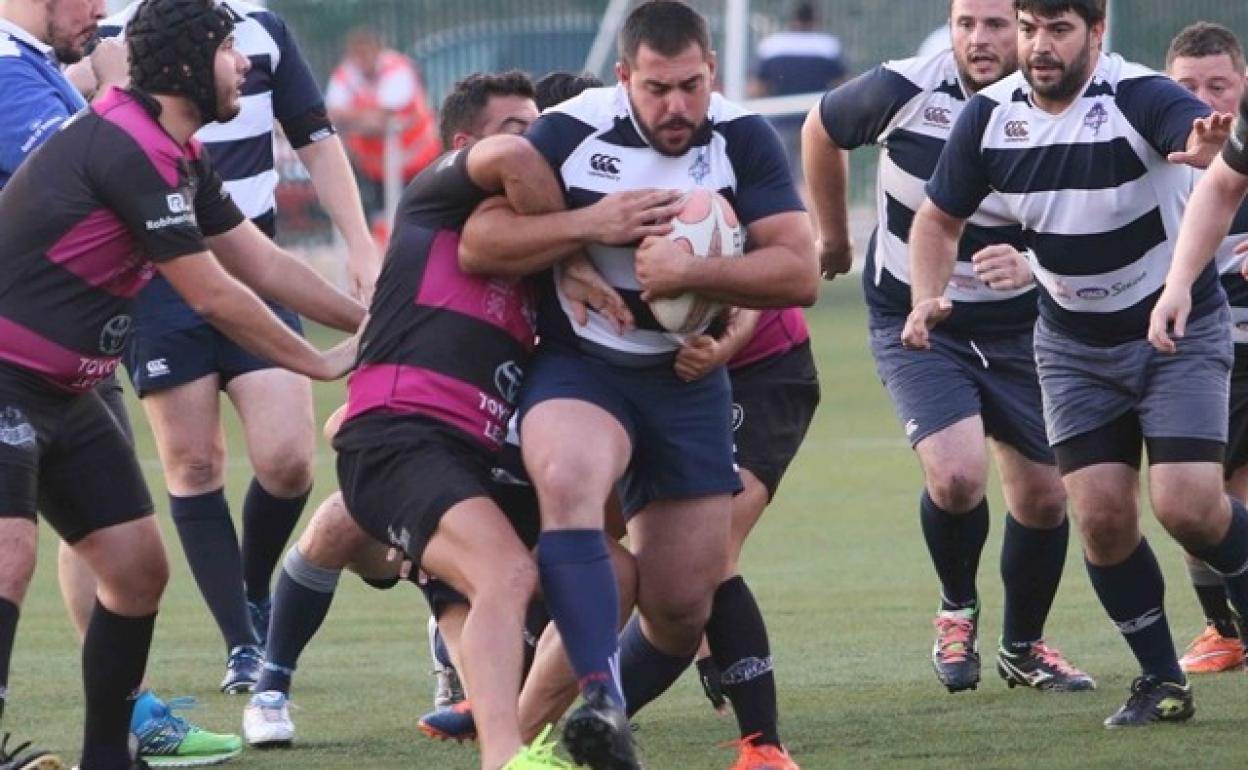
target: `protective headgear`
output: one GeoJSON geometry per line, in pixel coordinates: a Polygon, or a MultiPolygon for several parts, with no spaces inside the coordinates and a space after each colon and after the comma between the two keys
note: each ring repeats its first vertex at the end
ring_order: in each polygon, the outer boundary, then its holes
{"type": "Polygon", "coordinates": [[[196,105],[206,123],[219,120],[214,67],[216,51],[234,29],[234,21],[227,11],[217,6],[214,0],[144,0],[126,27],[125,35],[129,48],[131,85],[146,93],[184,96],[196,105]]]}

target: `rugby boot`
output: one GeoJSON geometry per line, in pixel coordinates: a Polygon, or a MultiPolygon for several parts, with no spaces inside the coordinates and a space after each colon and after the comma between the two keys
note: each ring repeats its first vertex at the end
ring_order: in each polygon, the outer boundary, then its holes
{"type": "Polygon", "coordinates": [[[604,689],[595,689],[587,692],[583,703],[567,717],[563,732],[564,745],[576,765],[587,766],[594,770],[645,770],[636,755],[631,726],[623,710],[617,706],[604,689]]]}
{"type": "Polygon", "coordinates": [[[1179,661],[1181,669],[1188,674],[1216,673],[1243,669],[1244,664],[1245,648],[1240,638],[1222,636],[1214,625],[1207,625],[1203,631],[1188,645],[1179,661]]]}
{"type": "Polygon", "coordinates": [[[132,720],[132,732],[138,739],[138,754],[153,767],[197,767],[221,764],[239,755],[242,750],[242,739],[236,735],[212,733],[197,727],[175,713],[179,709],[194,708],[194,698],[175,698],[165,703],[147,691],[135,704],[135,716],[132,720]]]}
{"type": "Polygon", "coordinates": [[[524,747],[501,770],[571,770],[572,766],[568,763],[554,754],[555,744],[549,737],[553,727],[548,725],[531,744],[524,747]]]}
{"type": "Polygon", "coordinates": [[[1190,719],[1195,713],[1193,694],[1190,683],[1185,685],[1163,681],[1152,675],[1145,675],[1135,679],[1131,686],[1131,693],[1126,702],[1120,709],[1103,722],[1107,728],[1143,726],[1158,722],[1181,722],[1190,719]]]}
{"type": "Polygon", "coordinates": [[[800,770],[799,766],[788,754],[783,748],[768,744],[756,744],[755,739],[759,736],[753,735],[742,739],[729,745],[739,746],[740,752],[736,761],[729,770],[800,770]]]}
{"type": "Polygon", "coordinates": [[[1060,651],[1041,640],[1030,645],[1026,652],[1012,653],[999,646],[997,653],[997,671],[1010,687],[1023,686],[1045,691],[1064,692],[1089,691],[1096,689],[1095,681],[1086,673],[1078,669],[1063,657],[1060,651]]]}
{"type": "Polygon", "coordinates": [[[977,688],[980,678],[981,665],[977,639],[978,605],[972,608],[939,611],[934,621],[936,635],[931,657],[938,680],[952,693],[977,688]]]}
{"type": "Polygon", "coordinates": [[[250,693],[259,679],[262,665],[262,654],[260,648],[255,645],[238,645],[231,650],[228,657],[226,673],[220,685],[220,690],[227,694],[243,694],[250,693]]]}
{"type": "Polygon", "coordinates": [[[418,726],[422,733],[431,738],[444,741],[453,740],[458,743],[475,740],[478,736],[469,700],[463,700],[450,707],[439,709],[422,716],[418,722],[418,726]]]}
{"type": "Polygon", "coordinates": [[[32,750],[30,741],[21,743],[10,750],[8,744],[11,737],[10,733],[5,733],[0,741],[0,770],[61,770],[65,767],[60,758],[54,754],[36,748],[32,750]]]}
{"type": "Polygon", "coordinates": [[[248,745],[258,748],[282,748],[291,746],[295,736],[295,727],[289,713],[290,705],[288,695],[279,691],[266,691],[252,695],[248,704],[244,711],[242,723],[244,737],[248,745]]]}

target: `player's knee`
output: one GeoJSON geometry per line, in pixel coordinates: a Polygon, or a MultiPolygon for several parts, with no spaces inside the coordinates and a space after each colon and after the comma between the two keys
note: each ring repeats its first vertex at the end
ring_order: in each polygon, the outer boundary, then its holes
{"type": "Polygon", "coordinates": [[[711,594],[701,596],[685,593],[681,595],[664,597],[660,600],[648,602],[645,611],[646,618],[655,626],[662,630],[663,636],[669,639],[684,638],[695,640],[700,637],[711,614],[711,594]]]}
{"type": "Polygon", "coordinates": [[[596,479],[600,474],[586,463],[571,458],[545,461],[534,472],[533,480],[540,494],[543,523],[548,526],[601,526],[607,492],[596,479]]]}
{"type": "Polygon", "coordinates": [[[1060,483],[1053,485],[1039,485],[1026,489],[1022,499],[1013,512],[1018,521],[1025,526],[1036,529],[1049,529],[1059,526],[1066,517],[1067,499],[1065,492],[1060,483]]]}
{"type": "Polygon", "coordinates": [[[166,473],[171,485],[191,494],[203,493],[219,489],[223,484],[223,461],[213,452],[180,452],[174,451],[167,464],[166,473]]]}
{"type": "Polygon", "coordinates": [[[1225,508],[1227,504],[1222,494],[1190,494],[1185,501],[1177,493],[1172,496],[1168,493],[1165,497],[1155,496],[1153,502],[1155,512],[1161,524],[1180,544],[1189,549],[1201,549],[1214,546],[1225,533],[1227,518],[1225,508]]]}
{"type": "Polygon", "coordinates": [[[479,575],[472,576],[469,599],[474,604],[479,603],[483,600],[496,600],[511,606],[526,607],[531,598],[536,595],[538,584],[538,571],[535,563],[527,553],[518,552],[513,555],[494,560],[487,569],[481,570],[479,575]]]}
{"type": "Polygon", "coordinates": [[[289,446],[286,451],[275,452],[257,460],[255,469],[256,477],[263,488],[276,498],[291,498],[304,494],[313,484],[313,452],[303,447],[289,446]]]}
{"type": "Polygon", "coordinates": [[[163,551],[156,553],[145,553],[130,559],[127,567],[109,578],[106,585],[102,579],[101,593],[124,599],[114,609],[123,614],[143,614],[155,611],[168,583],[170,574],[168,562],[163,551]]]}
{"type": "Polygon", "coordinates": [[[368,544],[368,539],[341,504],[334,504],[328,501],[317,510],[308,526],[298,540],[297,547],[304,559],[316,566],[327,569],[344,569],[368,544]]]}
{"type": "Polygon", "coordinates": [[[1138,521],[1134,511],[1102,511],[1079,516],[1078,521],[1080,533],[1086,549],[1096,563],[1105,564],[1115,564],[1125,560],[1138,545],[1139,534],[1138,521]]]}
{"type": "Polygon", "coordinates": [[[974,473],[955,467],[949,467],[929,471],[926,482],[928,493],[934,503],[943,510],[956,514],[971,511],[984,499],[986,485],[982,474],[974,473]]]}

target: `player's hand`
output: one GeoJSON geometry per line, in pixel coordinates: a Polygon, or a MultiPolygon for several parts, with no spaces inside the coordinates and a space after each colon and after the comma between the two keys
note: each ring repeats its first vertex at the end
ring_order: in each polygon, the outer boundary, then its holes
{"type": "Polygon", "coordinates": [[[1150,316],[1148,338],[1151,344],[1160,352],[1172,354],[1178,351],[1175,340],[1184,337],[1185,328],[1191,309],[1191,298],[1190,291],[1167,286],[1158,299],[1150,316]]]}
{"type": "MultiPolygon", "coordinates": [[[[1233,253],[1237,255],[1243,255],[1248,254],[1248,239],[1245,239],[1237,244],[1233,249],[1233,253]]],[[[1241,273],[1248,279],[1248,260],[1245,260],[1241,267],[1241,273]]]]}
{"type": "Polygon", "coordinates": [[[651,236],[642,241],[635,254],[635,273],[642,290],[641,300],[646,301],[661,298],[677,296],[686,290],[688,271],[692,262],[698,259],[667,238],[651,236]]]}
{"type": "Polygon", "coordinates": [[[1030,285],[1034,278],[1026,256],[1008,244],[993,244],[979,251],[972,256],[972,262],[977,278],[992,289],[1000,291],[1005,291],[1023,288],[1030,285]]]}
{"type": "Polygon", "coordinates": [[[953,302],[943,296],[922,301],[913,307],[906,321],[901,335],[903,344],[907,349],[925,350],[930,348],[929,331],[944,320],[953,312],[953,302]]]}
{"type": "Polygon", "coordinates": [[[686,340],[677,353],[674,366],[677,376],[683,381],[692,382],[702,378],[727,362],[726,347],[717,338],[704,334],[698,334],[686,340]]]}
{"type": "Polygon", "coordinates": [[[321,366],[318,372],[309,375],[314,379],[325,381],[333,381],[341,378],[354,368],[358,355],[362,335],[368,324],[369,316],[366,315],[359,327],[357,332],[333,347],[321,353],[321,366]]]}
{"type": "Polygon", "coordinates": [[[583,254],[576,254],[561,263],[559,272],[561,293],[567,301],[574,320],[580,327],[588,324],[590,310],[602,315],[620,334],[635,327],[634,317],[621,296],[600,274],[589,259],[583,254]]]}
{"type": "Polygon", "coordinates": [[[375,244],[370,241],[348,249],[347,262],[349,289],[350,295],[368,307],[371,303],[382,263],[382,258],[375,244]]]}
{"type": "Polygon", "coordinates": [[[820,259],[821,275],[824,280],[832,281],[837,275],[847,274],[853,266],[853,243],[849,240],[838,242],[827,241],[820,239],[817,245],[820,259]]]}
{"type": "Polygon", "coordinates": [[[129,67],[128,48],[124,41],[118,38],[111,38],[100,41],[96,46],[89,57],[91,67],[94,73],[97,84],[97,92],[112,87],[123,87],[129,82],[129,67]]]}
{"type": "Polygon", "coordinates": [[[680,211],[682,193],[674,190],[645,189],[610,194],[583,210],[587,218],[586,235],[588,240],[609,245],[629,245],[650,236],[664,236],[672,231],[671,219],[680,211]]]}
{"type": "Polygon", "coordinates": [[[1228,113],[1215,113],[1195,121],[1185,150],[1172,153],[1166,157],[1170,163],[1185,164],[1196,168],[1205,169],[1210,165],[1231,135],[1234,120],[1234,116],[1228,113]]]}

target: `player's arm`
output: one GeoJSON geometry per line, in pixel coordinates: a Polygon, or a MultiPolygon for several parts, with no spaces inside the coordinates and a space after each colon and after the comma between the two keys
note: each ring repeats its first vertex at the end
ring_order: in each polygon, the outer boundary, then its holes
{"type": "Polygon", "coordinates": [[[365,315],[365,308],[358,302],[339,291],[302,260],[279,247],[247,219],[223,234],[206,237],[206,243],[228,271],[257,293],[323,325],[349,332],[356,331],[365,315]]]}
{"type": "Polygon", "coordinates": [[[308,342],[285,326],[253,292],[226,272],[210,252],[203,251],[155,263],[158,270],[195,311],[233,340],[252,353],[293,371],[317,380],[334,380],[348,372],[354,361],[358,339],[354,337],[323,353],[316,350],[308,342]]]}
{"type": "Polygon", "coordinates": [[[674,366],[676,374],[684,381],[693,381],[702,378],[715,369],[726,364],[741,351],[755,334],[761,314],[758,310],[734,307],[728,310],[728,319],[723,333],[717,337],[706,334],[696,335],[686,341],[677,354],[674,366]]]}
{"type": "Polygon", "coordinates": [[[1175,164],[1184,164],[1203,169],[1209,166],[1229,136],[1234,115],[1212,112],[1208,105],[1169,78],[1156,75],[1125,80],[1119,86],[1116,103],[1133,128],[1163,157],[1175,164]]]}

